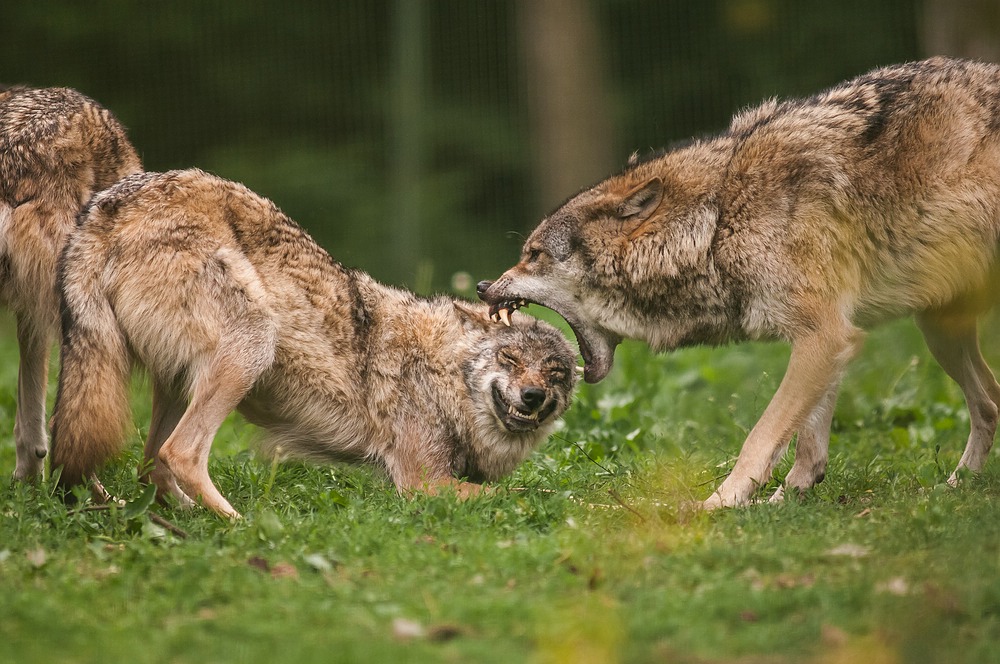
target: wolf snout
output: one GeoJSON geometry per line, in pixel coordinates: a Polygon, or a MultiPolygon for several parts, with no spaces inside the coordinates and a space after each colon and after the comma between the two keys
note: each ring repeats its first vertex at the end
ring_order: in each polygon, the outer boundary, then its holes
{"type": "Polygon", "coordinates": [[[485,296],[487,291],[492,286],[494,282],[489,280],[484,280],[479,282],[478,282],[476,290],[478,297],[482,300],[486,300],[485,296]]]}
{"type": "Polygon", "coordinates": [[[520,396],[524,405],[532,411],[536,411],[540,409],[544,403],[547,395],[545,390],[541,388],[533,386],[529,386],[521,389],[520,396]]]}

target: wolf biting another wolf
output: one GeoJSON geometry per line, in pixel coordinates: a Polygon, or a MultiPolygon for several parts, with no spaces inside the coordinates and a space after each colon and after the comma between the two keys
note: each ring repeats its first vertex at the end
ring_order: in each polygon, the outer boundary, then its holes
{"type": "Polygon", "coordinates": [[[537,303],[561,313],[576,333],[588,383],[602,380],[611,369],[615,347],[624,337],[644,340],[655,350],[756,339],[781,339],[792,343],[788,369],[775,395],[746,440],[731,473],[703,504],[708,508],[745,504],[771,477],[776,462],[797,433],[794,464],[773,498],[782,498],[786,489],[804,491],[823,479],[827,462],[829,434],[839,384],[847,364],[861,347],[865,329],[891,319],[913,315],[934,357],[965,393],[972,429],[957,469],[981,470],[994,440],[1000,404],[1000,387],[979,351],[976,320],[997,301],[1000,282],[1000,66],[935,58],[876,70],[806,99],[770,102],[738,114],[723,134],[629,164],[624,171],[581,192],[544,219],[525,242],[519,262],[495,281],[480,283],[480,294],[498,320],[527,303],[537,303]]]}

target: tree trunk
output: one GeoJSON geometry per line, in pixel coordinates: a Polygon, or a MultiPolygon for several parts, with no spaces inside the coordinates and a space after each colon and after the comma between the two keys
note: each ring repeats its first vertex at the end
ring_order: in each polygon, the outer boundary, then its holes
{"type": "Polygon", "coordinates": [[[1000,32],[1000,3],[996,0],[926,0],[923,16],[923,49],[929,55],[945,55],[971,58],[985,61],[1000,62],[1000,40],[997,36],[1000,32]]]}
{"type": "Polygon", "coordinates": [[[528,92],[527,96],[532,127],[536,190],[541,210],[548,210],[574,193],[606,176],[614,164],[613,125],[610,118],[603,52],[590,1],[585,0],[522,0],[518,5],[519,41],[528,92]]]}
{"type": "Polygon", "coordinates": [[[425,83],[425,54],[424,43],[425,11],[424,0],[396,0],[393,31],[394,41],[391,122],[390,188],[392,199],[390,227],[392,236],[389,249],[397,280],[411,283],[416,277],[418,259],[421,254],[422,222],[421,187],[425,158],[425,140],[423,134],[423,90],[425,83]]]}

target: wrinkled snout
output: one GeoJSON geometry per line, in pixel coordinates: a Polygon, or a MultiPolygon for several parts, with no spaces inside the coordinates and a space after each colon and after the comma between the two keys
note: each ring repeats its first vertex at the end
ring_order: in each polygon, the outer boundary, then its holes
{"type": "Polygon", "coordinates": [[[546,391],[542,388],[534,386],[529,386],[521,389],[521,400],[526,407],[532,411],[536,411],[540,409],[544,403],[546,398],[546,391]]]}
{"type": "Polygon", "coordinates": [[[545,421],[557,407],[557,399],[550,398],[550,394],[543,384],[536,384],[532,382],[521,386],[518,393],[519,399],[512,399],[513,410],[509,414],[531,421],[540,423],[545,421]]]}
{"type": "MultiPolygon", "coordinates": [[[[480,299],[490,305],[489,315],[494,321],[503,323],[510,326],[510,314],[522,307],[527,306],[528,300],[521,298],[512,299],[507,295],[490,292],[498,288],[496,281],[483,280],[477,283],[477,293],[480,299]]],[[[509,286],[510,279],[505,275],[500,278],[501,283],[500,291],[509,286]]]]}

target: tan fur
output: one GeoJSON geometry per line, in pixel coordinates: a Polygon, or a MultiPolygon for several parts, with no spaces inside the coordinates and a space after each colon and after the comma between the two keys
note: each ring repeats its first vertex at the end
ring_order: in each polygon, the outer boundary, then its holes
{"type": "Polygon", "coordinates": [[[797,431],[796,460],[784,484],[802,492],[823,478],[837,389],[845,367],[861,346],[864,328],[914,314],[934,356],[962,388],[971,413],[972,431],[959,467],[980,470],[994,440],[1000,404],[1000,388],[978,350],[976,319],[996,301],[1000,276],[1000,67],[972,62],[937,58],[877,70],[807,99],[767,103],[736,116],[727,132],[629,165],[624,172],[583,191],[542,221],[526,242],[520,262],[494,282],[483,282],[479,290],[494,312],[516,309],[518,300],[536,301],[561,313],[577,332],[588,382],[600,381],[611,368],[615,346],[623,338],[640,338],[659,350],[753,339],[785,339],[793,344],[788,370],[773,399],[747,439],[731,474],[705,503],[707,507],[744,504],[771,477],[772,469],[797,431]]]}
{"type": "Polygon", "coordinates": [[[141,169],[140,160],[117,120],[97,103],[75,91],[63,88],[39,89],[11,88],[0,91],[0,298],[16,314],[20,357],[15,437],[17,460],[14,476],[18,479],[31,479],[40,475],[48,448],[45,418],[45,398],[49,354],[58,317],[58,299],[55,288],[57,260],[81,207],[92,194],[141,169]]]}
{"type": "Polygon", "coordinates": [[[151,476],[161,495],[172,494],[184,504],[196,499],[222,515],[238,516],[208,476],[207,459],[213,438],[223,419],[235,408],[270,433],[264,447],[272,454],[321,460],[369,461],[382,467],[401,490],[450,486],[464,496],[477,490],[470,482],[493,480],[510,471],[543,440],[568,404],[575,379],[575,356],[559,331],[545,323],[524,321],[509,328],[490,324],[485,306],[440,297],[429,300],[379,283],[334,261],[274,205],[240,185],[192,170],[133,176],[94,197],[65,253],[61,275],[64,309],[63,364],[53,426],[53,464],[61,465],[64,484],[78,483],[122,447],[128,417],[126,391],[130,358],[147,368],[153,381],[153,413],[145,454],[154,464],[151,476]]]}

